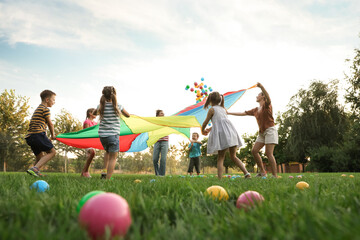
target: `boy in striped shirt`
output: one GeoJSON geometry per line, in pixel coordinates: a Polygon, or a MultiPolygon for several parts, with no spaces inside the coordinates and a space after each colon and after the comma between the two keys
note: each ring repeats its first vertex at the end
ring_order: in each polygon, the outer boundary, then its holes
{"type": "Polygon", "coordinates": [[[56,152],[52,143],[51,140],[55,140],[54,127],[52,122],[50,118],[50,112],[49,108],[55,104],[55,98],[56,94],[49,90],[43,90],[40,95],[42,101],[35,111],[30,121],[28,132],[25,138],[27,143],[31,148],[33,152],[36,157],[35,166],[27,170],[27,173],[31,175],[36,177],[40,177],[45,176],[40,173],[40,168],[46,164],[50,160],[55,156],[56,152]],[[48,125],[51,134],[50,139],[46,136],[46,129],[48,125]]]}

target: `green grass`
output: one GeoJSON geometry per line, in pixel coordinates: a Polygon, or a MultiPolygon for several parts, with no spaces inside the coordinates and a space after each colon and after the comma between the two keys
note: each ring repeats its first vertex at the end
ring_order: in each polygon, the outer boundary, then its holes
{"type": "Polygon", "coordinates": [[[211,178],[182,178],[177,176],[160,178],[148,175],[115,175],[112,181],[100,180],[96,174],[92,179],[79,178],[78,174],[50,174],[44,180],[50,184],[50,190],[45,193],[37,193],[28,188],[36,179],[24,173],[0,173],[0,239],[87,239],[86,231],[79,227],[76,207],[82,196],[91,191],[98,190],[117,193],[126,199],[130,205],[133,223],[125,239],[287,239],[360,239],[360,174],[353,174],[356,178],[340,177],[341,173],[321,174],[306,173],[302,179],[288,179],[289,174],[283,174],[283,179],[250,179],[238,178],[234,180],[211,178]],[[265,203],[247,212],[235,208],[236,200],[241,193],[248,190],[256,190],[265,197],[265,203]],[[203,193],[211,185],[221,185],[228,191],[230,198],[225,202],[213,201],[203,193]],[[302,191],[295,188],[295,184],[301,180],[310,183],[310,189],[302,191]],[[134,179],[141,179],[142,183],[134,183],[134,179]],[[149,183],[155,177],[155,182],[149,183]]]}

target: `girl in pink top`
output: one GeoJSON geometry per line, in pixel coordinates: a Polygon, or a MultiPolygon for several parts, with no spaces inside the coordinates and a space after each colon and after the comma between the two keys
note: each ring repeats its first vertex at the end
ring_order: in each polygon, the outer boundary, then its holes
{"type": "MultiPolygon", "coordinates": [[[[89,171],[89,167],[95,155],[95,152],[93,148],[90,148],[86,149],[86,162],[82,171],[81,174],[82,177],[90,178],[91,177],[88,171],[89,171]]],[[[94,108],[90,108],[89,110],[88,108],[86,115],[87,115],[86,119],[83,124],[83,129],[97,125],[97,121],[96,123],[94,120],[96,117],[93,113],[95,109],[94,108]]]]}

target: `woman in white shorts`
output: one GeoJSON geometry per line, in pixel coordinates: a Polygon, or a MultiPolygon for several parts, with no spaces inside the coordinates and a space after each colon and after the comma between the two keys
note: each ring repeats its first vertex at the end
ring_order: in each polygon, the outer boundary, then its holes
{"type": "Polygon", "coordinates": [[[267,176],[266,171],[264,167],[263,162],[260,156],[259,152],[265,145],[265,153],[269,161],[271,168],[272,175],[277,178],[277,164],[273,153],[275,145],[278,144],[278,133],[274,123],[274,120],[272,110],[271,100],[269,95],[261,83],[257,83],[257,87],[259,87],[262,91],[257,96],[255,101],[259,103],[259,107],[244,112],[238,113],[232,113],[228,112],[229,115],[242,116],[250,115],[255,117],[259,126],[259,134],[254,145],[252,149],[252,154],[259,168],[260,172],[257,176],[260,177],[267,176]]]}

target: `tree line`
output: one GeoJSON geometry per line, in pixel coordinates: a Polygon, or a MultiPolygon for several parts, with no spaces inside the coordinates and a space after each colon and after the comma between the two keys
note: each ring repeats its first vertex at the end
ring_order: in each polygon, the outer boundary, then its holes
{"type": "MultiPolygon", "coordinates": [[[[348,85],[344,98],[345,102],[339,100],[339,87],[340,81],[334,80],[327,82],[319,80],[312,81],[306,89],[300,89],[290,100],[284,112],[278,113],[276,119],[279,135],[279,144],[275,148],[274,154],[278,163],[300,162],[307,165],[306,170],[326,172],[347,171],[360,171],[360,74],[360,50],[355,48],[355,57],[351,60],[347,60],[350,64],[350,75],[345,75],[344,80],[348,85]]],[[[0,170],[5,171],[22,171],[28,168],[34,159],[31,149],[27,145],[24,138],[28,128],[30,116],[28,98],[20,95],[16,95],[15,90],[5,90],[0,94],[0,170]]],[[[49,162],[47,171],[66,172],[81,172],[85,159],[85,150],[71,147],[55,141],[54,145],[58,154],[49,162]]],[[[119,153],[116,169],[125,172],[153,173],[152,152],[152,147],[146,151],[131,154],[119,153]]],[[[188,163],[188,142],[183,141],[176,146],[170,146],[167,161],[167,168],[168,174],[172,174],[186,171],[188,163]]],[[[55,116],[54,125],[56,133],[74,132],[82,129],[82,123],[63,108],[60,113],[55,116]]],[[[251,149],[256,139],[257,133],[243,135],[244,147],[239,151],[238,156],[246,164],[248,169],[252,170],[255,163],[251,153],[251,149]]],[[[203,138],[201,165],[203,167],[216,167],[216,156],[206,156],[207,138],[203,138]]],[[[103,152],[97,150],[92,167],[96,169],[102,169],[103,152]]],[[[226,173],[231,168],[235,167],[227,154],[224,164],[226,173]]]]}

